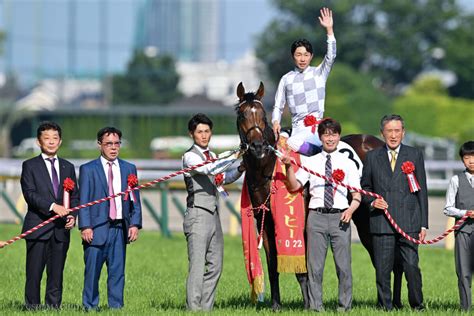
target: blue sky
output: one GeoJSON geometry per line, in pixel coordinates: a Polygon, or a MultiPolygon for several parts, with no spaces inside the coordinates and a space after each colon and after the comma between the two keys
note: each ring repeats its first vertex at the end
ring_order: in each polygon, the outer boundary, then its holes
{"type": "MultiPolygon", "coordinates": [[[[9,65],[19,74],[23,83],[32,83],[37,77],[70,73],[85,77],[98,75],[102,72],[120,72],[124,70],[131,54],[136,28],[136,12],[143,0],[112,0],[102,1],[106,9],[103,14],[98,0],[19,0],[0,0],[0,29],[8,29],[13,40],[11,46],[5,46],[6,50],[0,61],[0,72],[4,72],[9,65]],[[75,3],[75,22],[70,13],[71,3],[75,3]]],[[[223,55],[228,62],[241,56],[254,45],[253,36],[262,31],[265,26],[276,13],[270,4],[271,0],[220,0],[225,6],[222,30],[223,34],[223,55]]]]}
{"type": "MultiPolygon", "coordinates": [[[[144,0],[0,0],[0,29],[9,29],[14,40],[0,59],[0,73],[5,71],[9,64],[19,76],[22,83],[33,83],[37,78],[53,75],[61,75],[73,72],[76,76],[91,77],[100,75],[101,71],[117,73],[124,70],[131,55],[137,25],[136,14],[138,8],[144,0]],[[76,21],[72,24],[68,11],[72,2],[76,4],[76,21]],[[100,3],[105,4],[105,19],[101,16],[100,3]],[[75,31],[70,31],[69,25],[74,25],[75,31]]],[[[222,37],[223,56],[228,61],[232,61],[241,56],[254,46],[256,34],[260,33],[272,18],[277,17],[277,12],[271,5],[272,0],[218,0],[225,5],[224,15],[221,32],[225,33],[222,37]]],[[[474,11],[474,0],[458,0],[468,11],[474,11]]],[[[205,0],[187,0],[191,1],[207,1],[205,0]]]]}

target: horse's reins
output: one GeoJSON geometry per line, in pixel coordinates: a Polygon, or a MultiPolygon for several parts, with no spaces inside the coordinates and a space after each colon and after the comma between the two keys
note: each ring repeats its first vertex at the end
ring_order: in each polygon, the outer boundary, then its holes
{"type": "MultiPolygon", "coordinates": [[[[240,147],[246,151],[250,148],[248,141],[248,136],[251,131],[256,130],[261,134],[264,140],[264,145],[266,145],[266,149],[269,150],[274,149],[268,142],[265,138],[264,133],[262,129],[257,123],[256,114],[256,109],[252,104],[251,111],[253,115],[254,126],[247,130],[242,136],[241,143],[240,147]]],[[[273,190],[271,186],[269,192],[269,193],[264,202],[260,206],[256,207],[253,207],[248,211],[253,213],[262,211],[262,217],[260,229],[259,234],[258,248],[260,249],[262,247],[263,239],[263,234],[265,218],[265,213],[270,210],[267,204],[269,203],[270,199],[273,190]]],[[[263,104],[260,100],[254,99],[253,102],[258,102],[263,108],[263,104]]],[[[239,107],[248,102],[246,100],[241,102],[238,106],[239,107]]],[[[270,181],[272,181],[273,176],[265,176],[265,178],[269,178],[270,181]]]]}
{"type": "MultiPolygon", "coordinates": [[[[256,130],[261,134],[264,140],[264,144],[269,148],[269,145],[271,149],[271,147],[267,140],[265,139],[263,129],[257,124],[257,120],[255,116],[256,115],[256,111],[253,105],[252,104],[251,110],[253,117],[254,126],[247,130],[243,136],[243,139],[241,139],[241,145],[240,147],[246,151],[250,148],[250,144],[248,142],[248,136],[251,131],[256,130]]],[[[263,108],[263,104],[260,100],[254,99],[253,102],[259,103],[263,108]]],[[[238,104],[238,108],[239,107],[248,102],[248,101],[245,100],[238,104]]]]}

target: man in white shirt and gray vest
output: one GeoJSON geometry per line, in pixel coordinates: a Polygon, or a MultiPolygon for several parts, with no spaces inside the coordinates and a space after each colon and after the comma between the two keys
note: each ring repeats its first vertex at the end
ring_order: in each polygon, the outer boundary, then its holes
{"type": "MultiPolygon", "coordinates": [[[[184,175],[187,193],[187,207],[183,224],[183,229],[187,242],[189,267],[186,290],[186,302],[188,310],[195,311],[210,311],[213,307],[217,285],[222,271],[223,257],[223,235],[219,215],[219,197],[215,177],[223,177],[223,184],[231,183],[238,179],[243,173],[243,165],[224,171],[235,161],[235,157],[231,156],[198,168],[184,175]]],[[[201,163],[212,158],[216,158],[215,154],[209,150],[209,144],[212,134],[213,122],[205,115],[200,113],[193,116],[188,123],[188,131],[195,144],[183,155],[183,168],[187,168],[201,163]]]]}
{"type": "MultiPolygon", "coordinates": [[[[309,181],[309,190],[311,198],[309,204],[309,211],[306,224],[307,244],[308,292],[309,293],[310,309],[323,312],[322,289],[322,281],[328,246],[330,244],[334,257],[339,284],[338,312],[351,310],[352,296],[351,247],[351,231],[350,222],[353,214],[360,205],[361,195],[357,191],[351,192],[352,200],[349,205],[347,197],[347,188],[325,180],[307,172],[301,168],[295,173],[292,167],[291,158],[287,155],[281,158],[286,167],[287,185],[289,192],[297,191],[309,181]]],[[[336,151],[340,139],[341,127],[337,121],[329,118],[322,121],[318,127],[318,133],[323,145],[323,151],[317,155],[309,157],[301,156],[302,165],[329,178],[333,178],[354,187],[360,188],[359,175],[355,165],[343,154],[336,151]]]]}
{"type": "Polygon", "coordinates": [[[452,177],[446,194],[446,205],[444,211],[445,215],[454,217],[458,219],[467,214],[470,216],[466,221],[455,233],[455,262],[456,272],[458,279],[458,286],[461,308],[466,311],[471,310],[472,306],[472,275],[474,271],[474,141],[468,141],[461,146],[459,153],[466,169],[462,172],[452,177]]]}

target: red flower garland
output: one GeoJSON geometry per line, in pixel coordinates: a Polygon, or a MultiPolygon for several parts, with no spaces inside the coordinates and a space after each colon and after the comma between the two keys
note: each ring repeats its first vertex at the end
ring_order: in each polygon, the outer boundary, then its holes
{"type": "MultiPolygon", "coordinates": [[[[127,184],[128,186],[127,190],[130,190],[138,185],[138,179],[136,175],[134,174],[129,174],[127,178],[127,184]]],[[[129,192],[131,192],[133,200],[135,201],[136,200],[133,189],[132,191],[126,192],[124,199],[125,201],[128,200],[128,196],[129,192]]]]}
{"type": "MultiPolygon", "coordinates": [[[[344,180],[345,175],[344,171],[341,169],[335,169],[332,174],[333,181],[334,180],[340,182],[344,180]]],[[[337,190],[338,184],[336,184],[334,188],[333,195],[334,197],[337,190]]]]}
{"type": "Polygon", "coordinates": [[[415,169],[415,165],[410,161],[404,161],[401,167],[402,171],[402,172],[406,174],[410,191],[411,193],[415,193],[421,189],[419,184],[414,174],[415,169]]]}

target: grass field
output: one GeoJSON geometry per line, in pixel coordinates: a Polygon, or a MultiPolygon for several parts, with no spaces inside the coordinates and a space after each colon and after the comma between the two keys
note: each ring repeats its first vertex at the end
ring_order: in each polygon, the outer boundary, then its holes
{"type": "MultiPolygon", "coordinates": [[[[119,311],[108,310],[106,302],[105,270],[101,282],[101,314],[148,315],[156,314],[167,315],[185,314],[185,282],[187,271],[186,243],[183,235],[178,233],[171,239],[162,238],[158,232],[142,232],[138,241],[127,248],[126,282],[125,289],[125,307],[119,311]]],[[[267,281],[265,302],[257,309],[249,302],[249,290],[244,267],[240,237],[225,236],[224,270],[219,284],[214,312],[215,315],[260,315],[271,314],[269,285],[267,281]]],[[[427,309],[424,314],[431,315],[454,314],[460,313],[453,253],[437,247],[429,246],[422,246],[420,252],[420,263],[423,276],[423,290],[427,309]]],[[[25,241],[18,241],[0,251],[0,268],[3,273],[0,279],[0,315],[26,314],[22,310],[24,291],[25,241]]],[[[356,315],[377,315],[382,312],[375,308],[376,299],[375,276],[368,255],[360,244],[353,244],[353,309],[349,314],[356,315]]],[[[84,314],[81,308],[81,296],[83,280],[83,254],[78,231],[74,231],[64,274],[63,308],[61,312],[41,311],[34,314],[58,314],[67,315],[84,314]]],[[[282,314],[296,315],[304,312],[299,287],[293,274],[280,275],[280,282],[283,310],[282,314]]],[[[324,278],[324,301],[327,314],[336,314],[337,300],[337,283],[332,256],[329,252],[324,278]]],[[[3,224],[0,227],[0,240],[5,240],[17,234],[20,230],[20,226],[3,224]]],[[[405,309],[391,313],[396,315],[415,314],[408,307],[406,286],[404,284],[402,295],[405,309]]],[[[44,287],[42,293],[44,298],[44,287]]]]}

